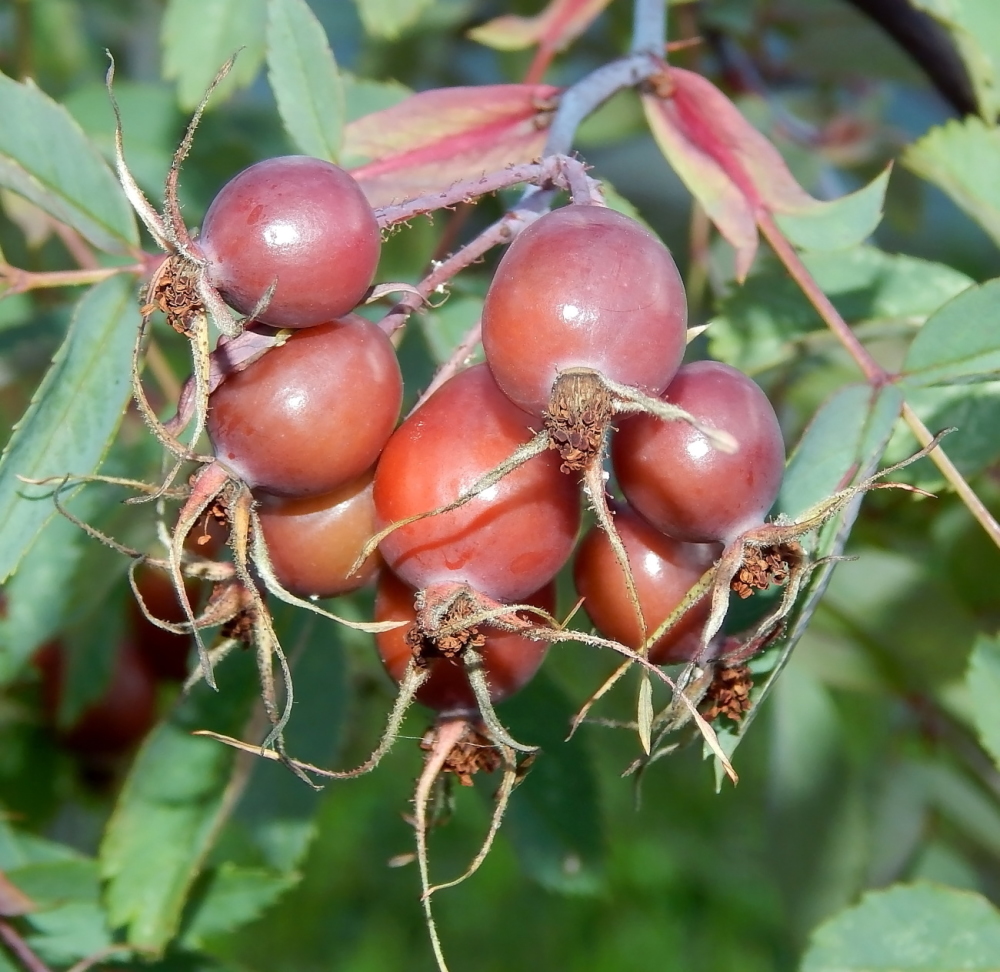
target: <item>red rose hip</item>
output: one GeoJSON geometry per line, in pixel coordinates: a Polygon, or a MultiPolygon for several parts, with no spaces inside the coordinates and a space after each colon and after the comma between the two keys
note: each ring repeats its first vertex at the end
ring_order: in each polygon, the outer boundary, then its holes
{"type": "Polygon", "coordinates": [[[569,368],[588,368],[654,396],[663,391],[679,367],[686,345],[687,302],[682,282],[668,248],[637,222],[606,207],[570,205],[542,216],[515,239],[500,262],[483,307],[483,343],[488,363],[499,386],[516,404],[538,416],[546,409],[557,373],[569,368]]]}
{"type": "Polygon", "coordinates": [[[621,419],[612,441],[613,466],[622,489],[631,505],[657,528],[676,539],[692,542],[730,541],[744,531],[763,522],[780,489],[785,455],[781,432],[775,413],[764,393],[750,378],[728,365],[711,361],[700,361],[684,366],[661,398],[684,409],[706,425],[731,434],[739,446],[733,454],[714,449],[704,435],[683,421],[666,422],[645,414],[621,419]]]}
{"type": "Polygon", "coordinates": [[[355,574],[348,576],[348,572],[366,543],[375,532],[375,512],[372,497],[373,471],[369,472],[330,494],[295,499],[261,496],[258,514],[272,567],[278,580],[285,589],[300,597],[333,597],[356,590],[373,578],[382,560],[376,551],[355,574]]]}
{"type": "Polygon", "coordinates": [[[294,333],[284,345],[274,348],[243,371],[231,375],[210,395],[208,429],[217,457],[247,484],[281,496],[310,496],[331,492],[365,472],[373,465],[396,423],[402,398],[402,377],[392,344],[379,327],[354,315],[294,333]]]}
{"type": "Polygon", "coordinates": [[[380,230],[373,212],[361,188],[347,172],[326,161],[304,156],[287,156],[262,161],[241,172],[222,188],[207,211],[197,243],[207,259],[208,279],[240,314],[250,315],[273,283],[277,284],[268,304],[256,319],[277,327],[309,327],[345,314],[359,303],[372,281],[380,256],[380,230]]]}
{"type": "MultiPolygon", "coordinates": [[[[580,511],[577,484],[559,472],[560,459],[551,451],[532,458],[456,510],[431,516],[395,530],[379,544],[389,568],[418,590],[439,583],[463,583],[501,601],[516,601],[545,585],[568,559],[579,527],[580,511]]],[[[531,417],[512,404],[497,387],[485,365],[478,365],[452,378],[404,422],[387,443],[375,473],[374,499],[380,527],[441,507],[459,498],[462,492],[532,438],[531,417]]]]}

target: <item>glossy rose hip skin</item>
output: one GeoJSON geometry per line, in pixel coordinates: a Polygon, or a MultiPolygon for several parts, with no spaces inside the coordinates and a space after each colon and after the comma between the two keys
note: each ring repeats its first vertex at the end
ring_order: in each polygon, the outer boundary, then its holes
{"type": "MultiPolygon", "coordinates": [[[[678,607],[692,586],[723,552],[720,544],[695,544],[678,541],[659,533],[625,503],[612,504],[614,521],[628,556],[648,636],[678,607]]],[[[629,600],[624,576],[605,533],[595,525],[585,536],[574,558],[574,580],[578,594],[584,598],[584,608],[601,635],[637,650],[641,642],[640,630],[633,606],[629,600]]],[[[650,647],[649,659],[657,664],[693,659],[698,654],[702,629],[707,621],[710,603],[703,597],[673,628],[650,647]]]]}
{"type": "MultiPolygon", "coordinates": [[[[486,643],[481,650],[492,702],[499,702],[518,691],[534,676],[546,655],[547,643],[529,639],[517,634],[499,631],[483,626],[480,630],[486,637],[486,643]]],[[[460,659],[430,658],[431,674],[415,695],[418,701],[436,711],[477,709],[477,703],[460,659]]],[[[379,579],[375,608],[375,621],[415,620],[414,598],[416,591],[386,570],[379,579]]],[[[376,634],[376,646],[388,673],[396,682],[401,681],[413,652],[406,640],[407,626],[376,634]]],[[[551,582],[541,590],[521,601],[551,612],[555,609],[555,586],[551,582]]]]}
{"type": "Polygon", "coordinates": [[[360,187],[348,173],[329,162],[304,156],[288,156],[261,161],[240,173],[222,188],[207,211],[198,244],[208,261],[208,279],[240,314],[250,315],[275,280],[276,289],[258,321],[278,327],[308,327],[346,314],[361,301],[374,276],[380,253],[380,232],[374,214],[360,187]]]}
{"type": "Polygon", "coordinates": [[[341,319],[294,333],[285,345],[272,349],[244,371],[229,376],[209,398],[208,431],[218,458],[247,484],[284,497],[327,494],[371,468],[396,423],[402,398],[402,378],[393,347],[383,332],[375,325],[353,314],[341,319]]]}
{"type": "MultiPolygon", "coordinates": [[[[559,473],[559,455],[548,451],[528,461],[456,510],[426,518],[396,530],[379,545],[388,566],[409,584],[420,589],[439,583],[463,583],[499,600],[516,601],[545,585],[568,559],[580,525],[579,490],[571,478],[559,473]]],[[[446,505],[532,438],[531,417],[516,407],[500,392],[485,365],[478,365],[452,378],[403,423],[388,442],[376,470],[374,498],[380,527],[446,505]]]]}
{"type": "Polygon", "coordinates": [[[300,597],[333,597],[358,589],[374,577],[382,559],[376,551],[355,574],[348,576],[348,572],[375,529],[375,512],[372,497],[373,470],[369,472],[329,494],[295,500],[261,495],[258,513],[272,567],[278,580],[285,589],[300,597]]]}
{"type": "Polygon", "coordinates": [[[705,436],[685,422],[665,422],[644,414],[620,419],[612,443],[613,466],[622,489],[631,505],[658,529],[677,539],[693,542],[730,541],[744,531],[763,522],[780,489],[785,455],[781,431],[773,409],[762,390],[749,378],[732,367],[714,361],[699,361],[682,367],[662,398],[684,409],[709,426],[733,434],[739,447],[732,455],[712,448],[705,436]]]}
{"type": "Polygon", "coordinates": [[[542,216],[515,239],[500,262],[483,307],[483,342],[488,364],[502,390],[518,405],[538,416],[546,408],[557,373],[568,368],[585,367],[654,396],[663,391],[681,363],[686,343],[687,303],[681,278],[666,246],[634,220],[604,207],[571,205],[542,216]]]}

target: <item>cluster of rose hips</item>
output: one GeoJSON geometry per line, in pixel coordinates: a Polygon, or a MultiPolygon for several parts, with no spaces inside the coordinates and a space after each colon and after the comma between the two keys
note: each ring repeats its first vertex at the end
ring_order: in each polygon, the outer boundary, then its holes
{"type": "Polygon", "coordinates": [[[704,360],[681,366],[687,340],[686,299],[680,277],[668,249],[639,223],[603,206],[571,204],[537,218],[515,238],[500,262],[483,307],[482,336],[486,362],[461,371],[436,390],[396,428],[404,388],[392,341],[377,324],[351,313],[369,290],[379,260],[380,228],[360,187],[341,168],[315,159],[290,156],[253,165],[227,184],[212,203],[197,241],[208,281],[233,309],[286,338],[250,365],[225,376],[209,397],[207,426],[217,465],[253,493],[252,531],[260,532],[266,554],[255,566],[298,599],[327,598],[354,590],[377,575],[376,622],[407,622],[375,636],[382,660],[397,681],[415,667],[423,673],[415,697],[440,712],[474,714],[484,701],[476,677],[496,702],[529,681],[543,659],[555,604],[553,579],[576,550],[573,573],[583,607],[601,634],[658,664],[695,659],[706,664],[717,647],[702,638],[710,601],[704,596],[652,643],[647,642],[727,547],[763,522],[779,490],[785,451],[774,411],[756,383],[729,366],[704,360]],[[581,483],[598,522],[577,545],[581,524],[581,483]],[[610,435],[612,470],[625,500],[607,500],[605,462],[610,435]]]}

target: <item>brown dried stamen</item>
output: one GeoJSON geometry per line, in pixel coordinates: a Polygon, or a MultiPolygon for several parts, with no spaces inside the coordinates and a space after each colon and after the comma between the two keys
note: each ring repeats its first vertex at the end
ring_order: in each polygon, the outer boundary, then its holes
{"type": "Polygon", "coordinates": [[[146,315],[157,309],[164,313],[170,326],[180,333],[190,337],[193,333],[195,320],[205,315],[205,308],[197,289],[197,277],[200,269],[183,257],[174,255],[166,259],[150,283],[146,296],[146,303],[141,309],[141,314],[146,315]]]}
{"type": "MultiPolygon", "coordinates": [[[[501,753],[483,732],[483,727],[467,723],[461,736],[449,752],[442,767],[442,772],[454,774],[462,786],[471,786],[473,782],[471,776],[478,772],[492,773],[504,765],[501,753]]],[[[421,749],[427,752],[432,751],[437,733],[437,727],[432,727],[424,735],[420,743],[421,749]]]]}
{"type": "Polygon", "coordinates": [[[612,399],[596,372],[582,369],[572,369],[561,373],[555,382],[543,424],[549,435],[549,447],[558,450],[562,458],[561,471],[565,473],[582,471],[593,457],[599,456],[605,432],[613,414],[612,399]]]}
{"type": "Polygon", "coordinates": [[[734,721],[739,721],[744,713],[751,708],[750,693],[753,683],[749,668],[745,664],[732,667],[724,666],[717,669],[713,680],[703,700],[702,715],[709,722],[724,714],[734,721]]]}
{"type": "Polygon", "coordinates": [[[475,625],[468,627],[462,626],[463,619],[472,617],[477,609],[471,598],[459,595],[452,601],[444,615],[433,620],[427,617],[428,611],[418,611],[416,623],[406,632],[405,640],[411,648],[417,665],[424,667],[431,658],[446,658],[457,665],[461,663],[460,656],[468,646],[478,651],[485,646],[486,636],[475,625]],[[447,630],[445,634],[440,633],[441,628],[447,630]]]}
{"type": "Polygon", "coordinates": [[[774,585],[781,586],[787,581],[789,574],[789,561],[793,553],[784,544],[768,547],[747,547],[744,552],[743,560],[739,569],[730,584],[732,590],[743,599],[750,597],[757,590],[765,590],[774,585]]]}

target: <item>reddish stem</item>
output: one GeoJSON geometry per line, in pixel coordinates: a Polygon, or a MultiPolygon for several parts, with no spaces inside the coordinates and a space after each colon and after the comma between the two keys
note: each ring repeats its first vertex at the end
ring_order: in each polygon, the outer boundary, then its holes
{"type": "MultiPolygon", "coordinates": [[[[814,279],[791,244],[779,229],[769,213],[761,211],[756,218],[761,231],[804,294],[858,366],[869,383],[877,388],[891,381],[893,377],[875,362],[814,279]]],[[[1000,548],[1000,525],[943,450],[938,445],[927,456],[937,467],[994,543],[1000,548]]],[[[903,403],[902,418],[922,447],[929,445],[933,439],[932,434],[908,404],[903,403]]]]}
{"type": "Polygon", "coordinates": [[[13,926],[7,921],[0,918],[0,939],[7,948],[28,972],[50,972],[48,966],[38,957],[13,926]]]}
{"type": "Polygon", "coordinates": [[[0,265],[0,279],[9,281],[10,285],[5,294],[23,293],[32,290],[87,285],[100,282],[122,273],[143,274],[147,268],[145,262],[128,265],[91,269],[37,272],[33,272],[7,265],[0,265]]]}

